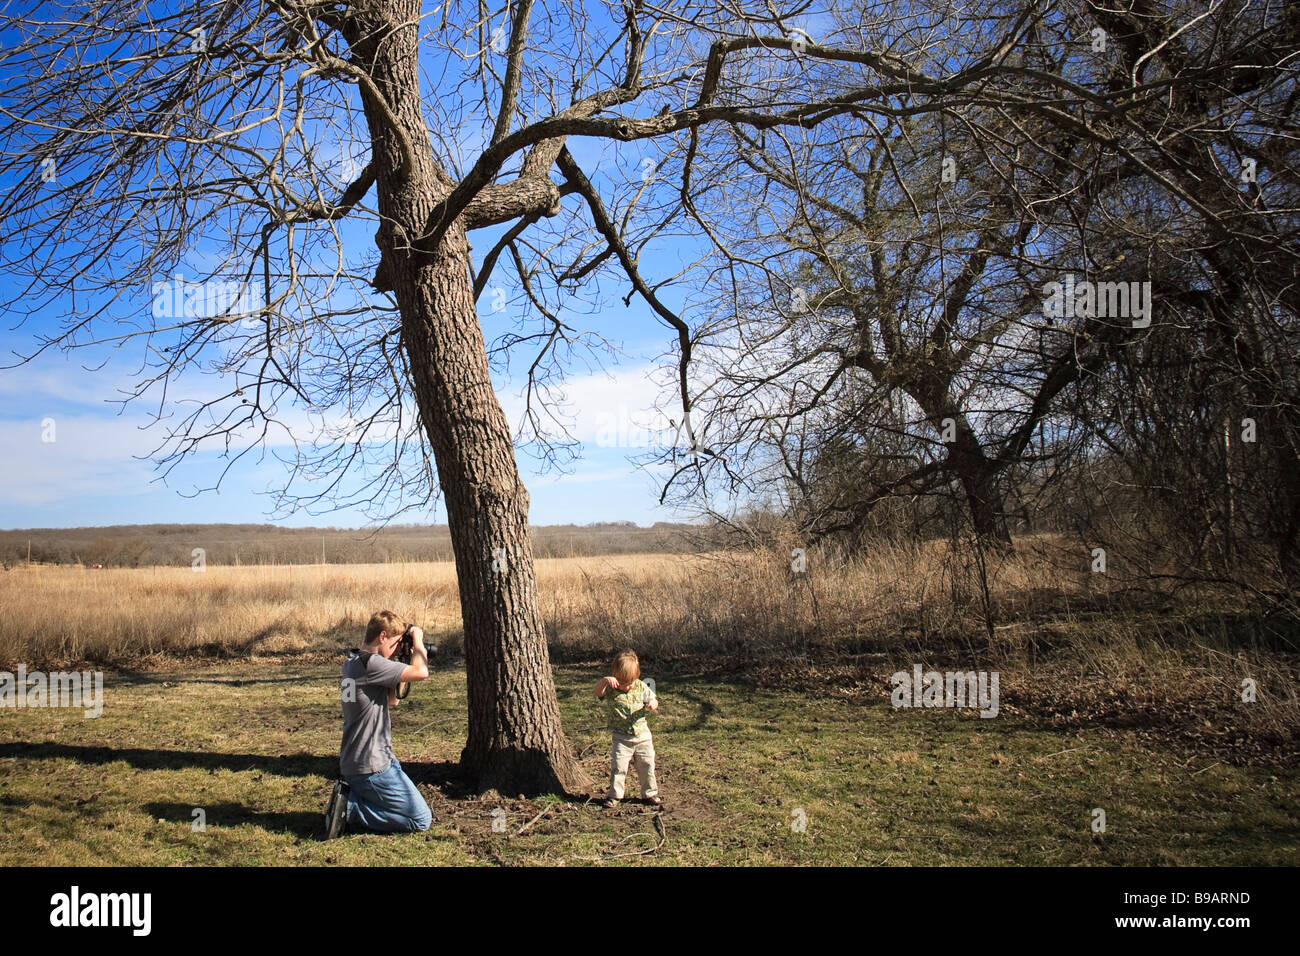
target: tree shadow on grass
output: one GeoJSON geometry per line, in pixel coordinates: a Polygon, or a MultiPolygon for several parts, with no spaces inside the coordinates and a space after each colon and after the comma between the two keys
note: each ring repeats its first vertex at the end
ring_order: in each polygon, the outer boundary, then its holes
{"type": "Polygon", "coordinates": [[[662,682],[657,685],[657,692],[661,693],[665,701],[665,708],[671,708],[675,699],[684,701],[696,710],[696,716],[688,723],[674,728],[679,732],[688,732],[703,729],[717,711],[717,706],[710,696],[707,682],[693,679],[677,679],[670,682],[662,682]],[[695,692],[697,685],[704,689],[699,693],[695,692]]]}
{"type": "Polygon", "coordinates": [[[478,794],[458,763],[450,761],[421,761],[413,760],[400,760],[402,770],[418,787],[425,786],[436,789],[449,799],[476,799],[478,794]]]}
{"type": "Polygon", "coordinates": [[[280,676],[260,677],[241,677],[222,674],[206,675],[199,672],[184,671],[140,672],[119,665],[104,674],[105,687],[168,685],[175,687],[187,684],[205,684],[235,687],[262,684],[287,684],[320,683],[328,679],[317,673],[303,673],[280,676]]]}
{"type": "Polygon", "coordinates": [[[142,809],[157,819],[194,824],[194,809],[201,808],[205,815],[204,822],[207,827],[234,827],[244,824],[252,824],[274,834],[289,833],[305,839],[319,839],[324,837],[323,809],[314,812],[304,811],[270,812],[253,810],[239,803],[227,802],[215,804],[204,804],[201,800],[189,803],[156,802],[143,805],[142,809]]]}
{"type": "MultiPolygon", "coordinates": [[[[50,742],[0,742],[0,757],[33,760],[66,759],[89,765],[105,765],[121,761],[143,770],[179,770],[188,768],[240,772],[256,771],[286,777],[319,776],[331,781],[339,778],[339,761],[337,755],[322,756],[305,752],[280,755],[270,755],[73,745],[50,742]]],[[[423,761],[413,759],[401,761],[403,771],[417,784],[436,788],[451,798],[468,796],[474,792],[457,763],[449,761],[423,761]]]]}
{"type": "MultiPolygon", "coordinates": [[[[282,756],[79,746],[54,743],[0,743],[0,758],[35,759],[69,759],[85,764],[106,765],[121,761],[143,770],[222,769],[237,772],[255,771],[289,777],[321,776],[329,780],[338,779],[338,757],[301,753],[282,756]]],[[[328,788],[320,791],[321,808],[288,812],[262,812],[234,802],[207,804],[200,799],[186,803],[154,802],[141,808],[156,818],[192,823],[195,807],[205,810],[207,825],[230,826],[251,823],[273,833],[291,833],[302,838],[315,839],[324,838],[323,810],[328,788]]],[[[410,760],[402,762],[402,770],[417,784],[435,789],[449,800],[476,799],[476,795],[457,763],[410,760]]],[[[21,806],[32,801],[0,796],[0,806],[21,806]]]]}
{"type": "Polygon", "coordinates": [[[48,742],[0,742],[0,758],[37,759],[67,759],[86,764],[109,764],[120,761],[144,770],[176,770],[189,768],[241,772],[254,770],[289,777],[322,776],[330,780],[338,776],[339,764],[337,755],[322,756],[305,752],[281,755],[185,751],[174,750],[73,745],[48,742]]]}

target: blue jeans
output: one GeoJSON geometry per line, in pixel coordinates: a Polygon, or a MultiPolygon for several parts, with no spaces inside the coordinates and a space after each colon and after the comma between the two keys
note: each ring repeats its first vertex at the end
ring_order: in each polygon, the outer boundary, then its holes
{"type": "Polygon", "coordinates": [[[399,761],[394,759],[387,769],[371,774],[353,775],[345,777],[351,791],[348,800],[348,825],[376,832],[411,832],[427,830],[433,821],[431,811],[411,780],[403,772],[399,761]]]}

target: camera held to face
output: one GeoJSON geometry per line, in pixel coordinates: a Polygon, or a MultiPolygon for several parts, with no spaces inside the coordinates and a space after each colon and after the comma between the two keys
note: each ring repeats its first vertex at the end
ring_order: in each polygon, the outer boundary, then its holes
{"type": "MultiPolygon", "coordinates": [[[[414,637],[412,631],[413,626],[408,626],[402,635],[391,659],[407,665],[411,664],[414,648],[414,637]]],[[[411,683],[400,683],[396,691],[396,695],[399,700],[404,699],[409,694],[411,683]]],[[[431,658],[437,651],[437,647],[426,642],[425,645],[426,657],[431,658]]]]}

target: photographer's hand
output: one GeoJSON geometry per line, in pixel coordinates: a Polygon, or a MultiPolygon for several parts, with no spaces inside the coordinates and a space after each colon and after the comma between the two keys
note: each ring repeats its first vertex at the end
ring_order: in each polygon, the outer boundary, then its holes
{"type": "Polygon", "coordinates": [[[424,631],[420,628],[412,626],[405,632],[404,637],[409,637],[409,645],[410,655],[407,667],[401,677],[401,682],[406,684],[427,679],[429,675],[428,660],[428,653],[424,643],[424,631]]]}

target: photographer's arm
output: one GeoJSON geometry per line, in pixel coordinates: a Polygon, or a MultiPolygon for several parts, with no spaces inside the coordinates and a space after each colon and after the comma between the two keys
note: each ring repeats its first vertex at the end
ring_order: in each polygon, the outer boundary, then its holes
{"type": "MultiPolygon", "coordinates": [[[[408,683],[423,681],[429,677],[427,653],[423,640],[423,630],[417,627],[411,629],[414,640],[411,661],[401,675],[400,683],[408,683]]],[[[390,704],[394,702],[390,695],[390,704]]]]}

